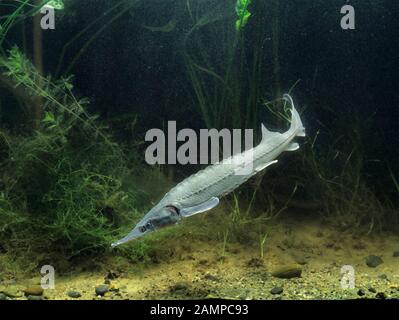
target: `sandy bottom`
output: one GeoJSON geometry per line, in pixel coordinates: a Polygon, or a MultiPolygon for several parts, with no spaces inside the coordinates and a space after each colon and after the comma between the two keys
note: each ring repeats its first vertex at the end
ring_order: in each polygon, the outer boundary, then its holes
{"type": "MultiPolygon", "coordinates": [[[[45,290],[43,295],[45,299],[198,299],[214,298],[235,299],[343,299],[366,298],[399,298],[399,257],[394,257],[394,252],[399,251],[399,237],[395,235],[363,236],[359,237],[348,232],[340,232],[318,222],[291,221],[274,225],[264,244],[263,253],[259,245],[253,245],[212,243],[183,238],[173,245],[171,258],[144,266],[134,264],[121,267],[105,263],[101,271],[80,273],[67,276],[56,275],[55,290],[45,290]],[[379,256],[382,260],[378,266],[372,268],[365,263],[370,255],[379,256]],[[102,296],[95,294],[95,287],[106,283],[109,291],[102,296]],[[72,298],[67,295],[71,291],[79,292],[80,298],[72,298]]],[[[17,279],[15,283],[0,285],[0,291],[11,288],[17,293],[12,299],[26,299],[22,292],[28,285],[40,283],[39,276],[28,279],[17,279]]]]}

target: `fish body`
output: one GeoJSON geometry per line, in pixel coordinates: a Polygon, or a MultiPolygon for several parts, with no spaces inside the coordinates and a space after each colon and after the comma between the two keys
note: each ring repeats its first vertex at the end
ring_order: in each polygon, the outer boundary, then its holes
{"type": "Polygon", "coordinates": [[[168,192],[155,207],[151,209],[130,233],[124,238],[111,245],[116,246],[137,238],[163,227],[177,223],[181,219],[209,210],[216,206],[219,202],[219,198],[231,192],[250,178],[267,167],[277,162],[276,158],[284,151],[294,151],[299,149],[299,144],[292,141],[298,136],[305,136],[305,130],[303,126],[299,115],[290,96],[286,93],[282,98],[291,104],[291,126],[286,132],[282,133],[269,131],[262,123],[262,139],[258,146],[225,159],[208,167],[189,177],[177,185],[168,192]]]}

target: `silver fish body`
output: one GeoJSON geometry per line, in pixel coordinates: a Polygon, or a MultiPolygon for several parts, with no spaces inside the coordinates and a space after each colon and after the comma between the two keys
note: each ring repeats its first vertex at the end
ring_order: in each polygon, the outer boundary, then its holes
{"type": "Polygon", "coordinates": [[[303,126],[299,115],[290,96],[286,93],[282,98],[290,103],[292,116],[290,129],[283,133],[269,131],[262,124],[262,140],[259,145],[251,149],[223,160],[208,167],[189,177],[177,185],[168,192],[156,206],[151,209],[130,233],[124,238],[111,245],[116,246],[137,238],[162,227],[174,224],[183,218],[212,209],[219,203],[219,198],[231,192],[250,178],[270,165],[277,162],[276,158],[284,151],[294,151],[298,149],[300,145],[293,141],[296,136],[305,136],[305,130],[303,126]]]}

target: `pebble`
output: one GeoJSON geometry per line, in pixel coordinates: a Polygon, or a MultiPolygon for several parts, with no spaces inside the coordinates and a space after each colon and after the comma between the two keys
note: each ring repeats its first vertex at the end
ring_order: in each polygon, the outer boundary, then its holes
{"type": "Polygon", "coordinates": [[[4,288],[3,292],[7,297],[11,298],[15,298],[22,297],[22,293],[17,288],[11,287],[9,287],[5,289],[4,288]]]}
{"type": "Polygon", "coordinates": [[[382,280],[386,280],[389,281],[388,276],[386,274],[382,274],[377,277],[382,280]]]}
{"type": "Polygon", "coordinates": [[[362,250],[366,249],[366,245],[362,242],[358,241],[360,242],[356,242],[353,246],[353,248],[358,250],[362,250]]]}
{"type": "Polygon", "coordinates": [[[38,285],[33,285],[28,287],[24,290],[25,297],[26,296],[40,296],[42,295],[44,291],[42,287],[38,285]]]}
{"type": "Polygon", "coordinates": [[[299,277],[301,277],[302,270],[300,267],[296,266],[284,266],[276,269],[272,272],[272,276],[275,277],[279,278],[288,279],[299,277]]]}
{"type": "Polygon", "coordinates": [[[13,279],[10,279],[6,281],[4,281],[5,284],[10,285],[16,285],[17,283],[16,279],[15,278],[11,278],[13,279]]]}
{"type": "Polygon", "coordinates": [[[295,262],[299,264],[299,265],[303,265],[307,264],[307,260],[303,257],[296,257],[295,260],[295,262]]]}
{"type": "Polygon", "coordinates": [[[371,286],[368,290],[372,293],[376,293],[376,289],[372,287],[371,286]]]}
{"type": "Polygon", "coordinates": [[[176,291],[180,292],[185,291],[189,288],[189,285],[185,282],[179,282],[170,287],[170,291],[172,292],[176,292],[176,291]]]}
{"type": "Polygon", "coordinates": [[[70,291],[66,294],[71,298],[79,298],[81,297],[81,293],[77,291],[70,291]]]}
{"type": "Polygon", "coordinates": [[[108,285],[104,284],[100,285],[95,288],[95,292],[97,296],[104,296],[109,290],[109,289],[108,285]]]}
{"type": "Polygon", "coordinates": [[[376,298],[379,299],[386,299],[387,297],[385,293],[383,292],[379,292],[376,294],[376,298]]]}
{"type": "Polygon", "coordinates": [[[3,293],[0,293],[0,301],[7,300],[7,296],[3,293]]]}
{"type": "Polygon", "coordinates": [[[246,263],[248,267],[254,268],[258,268],[263,266],[263,261],[260,259],[256,258],[252,258],[246,263]]]}
{"type": "Polygon", "coordinates": [[[281,287],[276,287],[272,288],[270,292],[271,294],[275,295],[283,293],[283,288],[281,287]]]}
{"type": "Polygon", "coordinates": [[[110,272],[109,270],[105,278],[106,279],[110,280],[114,280],[116,279],[120,276],[118,272],[110,270],[110,272]]]}
{"type": "Polygon", "coordinates": [[[364,289],[359,289],[357,293],[359,296],[364,296],[366,293],[364,289]]]}
{"type": "Polygon", "coordinates": [[[208,275],[205,275],[204,279],[211,281],[218,282],[220,279],[218,277],[211,274],[206,274],[208,275]]]}
{"type": "Polygon", "coordinates": [[[367,266],[374,268],[378,266],[383,263],[383,259],[382,261],[381,257],[373,255],[368,255],[370,256],[366,257],[366,262],[367,266]]]}
{"type": "Polygon", "coordinates": [[[39,295],[41,296],[35,295],[28,295],[27,298],[29,300],[35,301],[44,300],[43,296],[39,295]]]}

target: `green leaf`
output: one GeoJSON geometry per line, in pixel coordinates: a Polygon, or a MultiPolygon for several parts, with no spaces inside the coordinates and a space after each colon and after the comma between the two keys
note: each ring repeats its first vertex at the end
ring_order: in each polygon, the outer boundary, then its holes
{"type": "Polygon", "coordinates": [[[64,5],[63,0],[52,0],[48,2],[44,5],[51,8],[52,8],[56,10],[62,10],[64,9],[64,5]]]}
{"type": "Polygon", "coordinates": [[[248,6],[251,4],[252,0],[237,0],[235,9],[238,17],[238,19],[236,22],[236,27],[237,31],[240,31],[247,24],[251,14],[248,10],[248,6]]]}
{"type": "Polygon", "coordinates": [[[45,116],[43,120],[44,123],[53,123],[55,122],[55,118],[54,114],[47,112],[45,112],[45,116]]]}

